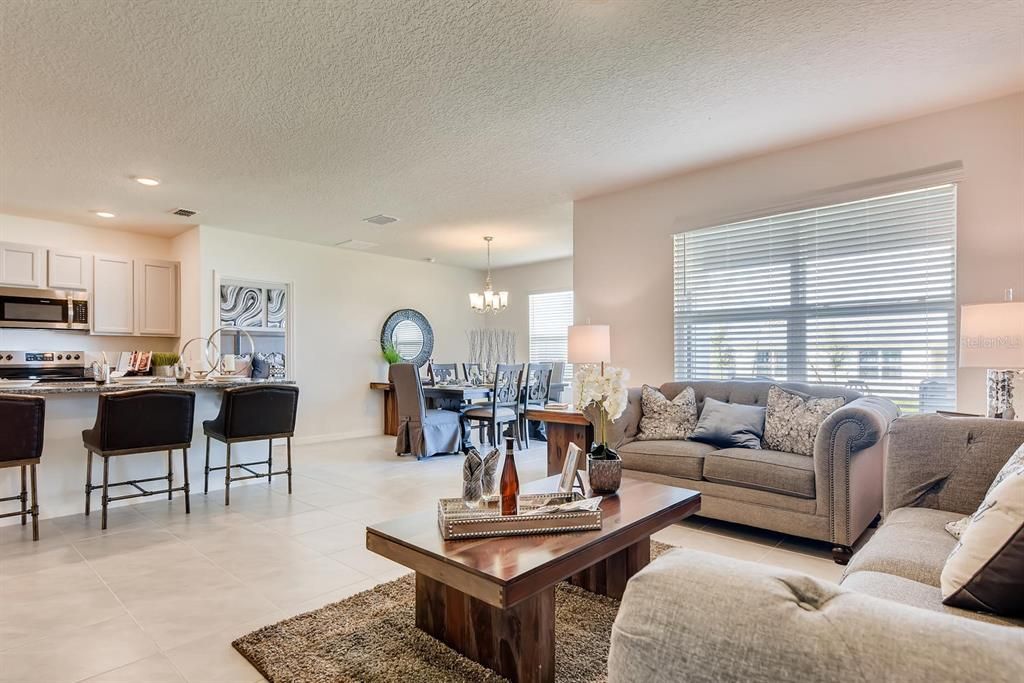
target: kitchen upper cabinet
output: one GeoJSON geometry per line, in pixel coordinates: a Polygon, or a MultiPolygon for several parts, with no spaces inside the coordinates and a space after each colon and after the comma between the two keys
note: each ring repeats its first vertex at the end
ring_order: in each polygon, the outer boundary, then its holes
{"type": "Polygon", "coordinates": [[[132,258],[111,256],[96,256],[94,260],[93,275],[93,288],[91,304],[91,326],[93,334],[131,335],[135,333],[134,262],[132,258]]]}
{"type": "Polygon", "coordinates": [[[177,336],[179,332],[179,264],[172,262],[153,260],[135,260],[135,296],[137,311],[137,333],[141,335],[166,336],[177,336]]]}
{"type": "Polygon", "coordinates": [[[79,252],[49,249],[47,258],[48,286],[53,289],[89,290],[92,281],[93,255],[79,252]]]}
{"type": "Polygon", "coordinates": [[[36,246],[10,243],[0,243],[0,285],[6,286],[44,288],[45,278],[45,268],[44,263],[45,249],[36,246]]]}

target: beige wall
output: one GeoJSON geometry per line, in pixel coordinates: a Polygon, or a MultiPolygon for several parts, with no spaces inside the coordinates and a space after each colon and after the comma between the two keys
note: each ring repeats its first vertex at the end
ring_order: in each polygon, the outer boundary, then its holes
{"type": "Polygon", "coordinates": [[[567,258],[493,270],[492,277],[495,287],[509,292],[509,304],[506,310],[495,316],[489,316],[477,326],[514,330],[517,335],[516,362],[525,362],[529,361],[529,294],[570,290],[573,286],[573,258],[567,258]]]}
{"type": "MultiPolygon", "coordinates": [[[[93,253],[176,260],[171,240],[167,238],[4,214],[0,214],[0,241],[14,242],[93,253]]],[[[177,340],[167,338],[120,336],[94,336],[84,332],[6,329],[0,328],[0,349],[21,350],[31,349],[100,351],[149,350],[172,350],[177,340]]]]}
{"type": "Polygon", "coordinates": [[[382,432],[382,402],[380,394],[369,389],[369,382],[387,379],[387,367],[380,357],[379,334],[386,317],[397,308],[415,308],[424,314],[433,326],[436,359],[465,358],[468,352],[465,329],[481,324],[477,315],[468,309],[467,293],[480,287],[483,275],[478,271],[363,253],[200,226],[198,243],[200,260],[196,269],[199,285],[198,320],[183,320],[183,329],[197,327],[208,335],[212,330],[215,302],[214,275],[291,283],[295,342],[288,362],[302,391],[296,436],[320,439],[376,434],[382,432]]]}
{"type": "MultiPolygon", "coordinates": [[[[670,380],[673,369],[672,234],[787,203],[814,193],[959,161],[964,165],[958,192],[958,303],[1000,301],[1007,286],[1024,293],[1024,93],[1010,96],[719,166],[576,202],[574,206],[574,284],[577,319],[612,324],[613,363],[630,368],[634,383],[670,380]]],[[[984,370],[962,369],[958,375],[958,405],[962,411],[984,412],[984,370]]]]}

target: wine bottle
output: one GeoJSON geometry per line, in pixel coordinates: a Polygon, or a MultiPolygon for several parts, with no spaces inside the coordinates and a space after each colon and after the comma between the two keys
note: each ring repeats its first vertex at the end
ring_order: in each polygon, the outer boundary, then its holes
{"type": "Polygon", "coordinates": [[[502,471],[500,483],[501,515],[516,515],[518,511],[519,483],[514,457],[514,439],[509,436],[506,440],[506,455],[502,471]]]}

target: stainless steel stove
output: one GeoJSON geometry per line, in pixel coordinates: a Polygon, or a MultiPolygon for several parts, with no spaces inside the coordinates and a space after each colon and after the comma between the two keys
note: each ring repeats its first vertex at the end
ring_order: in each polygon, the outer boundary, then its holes
{"type": "Polygon", "coordinates": [[[41,382],[54,382],[87,381],[86,370],[85,351],[0,351],[0,378],[9,379],[35,379],[41,382]]]}

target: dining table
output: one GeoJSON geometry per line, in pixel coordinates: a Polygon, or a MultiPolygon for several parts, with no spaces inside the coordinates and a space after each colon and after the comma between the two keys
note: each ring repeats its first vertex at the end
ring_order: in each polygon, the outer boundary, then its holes
{"type": "MultiPolygon", "coordinates": [[[[491,399],[492,387],[484,385],[476,385],[465,383],[444,385],[426,385],[422,386],[424,398],[436,408],[458,410],[465,402],[491,399]]],[[[383,429],[385,435],[397,436],[399,420],[398,414],[397,395],[391,382],[370,382],[370,388],[383,393],[384,406],[383,415],[383,429]]],[[[559,395],[566,387],[566,383],[552,383],[548,395],[559,395]]]]}

